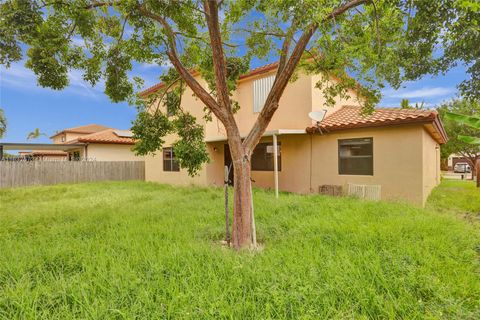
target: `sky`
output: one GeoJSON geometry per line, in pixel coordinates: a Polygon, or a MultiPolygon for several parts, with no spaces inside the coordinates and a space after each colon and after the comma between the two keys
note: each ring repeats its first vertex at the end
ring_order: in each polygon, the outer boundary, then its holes
{"type": "MultiPolygon", "coordinates": [[[[120,129],[129,129],[136,115],[136,108],[124,103],[112,103],[104,93],[102,83],[93,88],[82,80],[81,73],[76,71],[70,72],[70,86],[62,91],[58,91],[38,86],[33,72],[24,66],[25,60],[11,65],[10,69],[0,66],[0,108],[4,109],[8,124],[6,135],[0,141],[9,142],[28,142],[26,136],[36,128],[47,135],[34,140],[35,143],[50,142],[47,136],[52,136],[55,132],[66,128],[95,123],[120,129]]],[[[391,107],[398,106],[403,98],[409,99],[411,104],[423,101],[427,107],[433,108],[440,103],[455,98],[458,92],[456,87],[467,75],[463,66],[450,70],[447,74],[434,77],[426,76],[418,81],[405,83],[401,89],[397,90],[387,88],[382,91],[383,98],[379,106],[391,107]]],[[[134,66],[131,75],[141,76],[145,81],[145,88],[157,83],[159,75],[167,69],[159,65],[142,64],[134,66]]],[[[251,68],[257,67],[268,62],[255,62],[251,68]]]]}

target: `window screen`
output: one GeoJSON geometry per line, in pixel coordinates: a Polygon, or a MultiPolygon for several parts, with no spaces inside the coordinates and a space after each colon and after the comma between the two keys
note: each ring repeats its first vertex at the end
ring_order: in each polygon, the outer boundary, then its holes
{"type": "Polygon", "coordinates": [[[338,140],[339,174],[352,175],[373,175],[373,138],[360,138],[356,139],[346,139],[338,140]]]}
{"type": "Polygon", "coordinates": [[[175,156],[175,155],[172,148],[170,147],[168,148],[163,148],[163,170],[166,171],[180,171],[178,162],[176,161],[175,156]]]}
{"type": "MultiPolygon", "coordinates": [[[[251,162],[251,169],[254,171],[274,171],[274,151],[272,143],[259,143],[254,150],[252,155],[251,162]]],[[[278,162],[278,170],[281,171],[281,144],[277,142],[278,150],[277,158],[278,162]]]]}
{"type": "Polygon", "coordinates": [[[275,76],[270,76],[261,79],[255,80],[253,83],[253,111],[256,113],[260,112],[262,109],[275,79],[275,76]]]}

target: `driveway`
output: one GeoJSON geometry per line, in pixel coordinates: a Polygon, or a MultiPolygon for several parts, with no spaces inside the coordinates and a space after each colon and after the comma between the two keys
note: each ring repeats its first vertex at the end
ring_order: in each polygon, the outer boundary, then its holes
{"type": "Polygon", "coordinates": [[[471,179],[471,173],[455,173],[451,171],[443,171],[442,174],[444,179],[451,179],[462,180],[462,175],[464,180],[468,180],[471,179]]]}

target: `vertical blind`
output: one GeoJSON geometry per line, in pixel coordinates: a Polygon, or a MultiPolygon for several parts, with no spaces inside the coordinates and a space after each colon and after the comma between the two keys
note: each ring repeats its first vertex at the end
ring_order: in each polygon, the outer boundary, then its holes
{"type": "Polygon", "coordinates": [[[253,83],[253,111],[256,113],[261,111],[263,107],[267,97],[273,85],[274,79],[275,81],[275,76],[271,76],[256,80],[253,83]]]}

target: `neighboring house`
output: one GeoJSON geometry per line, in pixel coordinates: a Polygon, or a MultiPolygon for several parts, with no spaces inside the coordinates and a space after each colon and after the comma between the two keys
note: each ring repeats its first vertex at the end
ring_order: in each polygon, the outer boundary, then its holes
{"type": "Polygon", "coordinates": [[[35,150],[31,151],[21,151],[18,153],[21,159],[22,158],[28,160],[51,161],[63,161],[68,159],[68,153],[63,151],[57,150],[35,150]]]}
{"type": "Polygon", "coordinates": [[[474,164],[472,162],[469,158],[466,158],[459,154],[451,154],[448,158],[448,169],[449,171],[453,171],[454,166],[458,163],[467,163],[472,168],[474,168],[474,164]]]}
{"type": "Polygon", "coordinates": [[[69,150],[68,155],[69,160],[73,160],[86,159],[100,161],[134,161],[143,160],[143,157],[137,157],[131,149],[135,143],[130,130],[120,130],[94,124],[89,125],[65,129],[55,134],[51,138],[55,144],[77,144],[82,146],[77,149],[69,150]]]}
{"type": "MultiPolygon", "coordinates": [[[[262,139],[252,155],[251,166],[254,186],[265,188],[274,188],[276,179],[280,190],[299,193],[317,193],[326,186],[334,188],[353,184],[381,186],[381,199],[404,200],[423,205],[432,189],[440,182],[440,159],[439,146],[448,139],[436,111],[389,109],[377,109],[373,114],[366,116],[362,115],[356,93],[351,90],[349,99],[337,98],[335,107],[325,108],[325,99],[321,91],[315,87],[321,76],[300,74],[296,81],[288,85],[280,101],[280,105],[262,139]],[[326,117],[318,125],[308,117],[309,112],[322,110],[327,108],[326,117]],[[274,172],[274,155],[273,140],[278,140],[278,171],[274,172]]],[[[193,114],[205,129],[205,138],[211,161],[193,178],[188,176],[186,170],[180,170],[171,146],[177,137],[168,135],[161,154],[145,158],[146,180],[181,185],[191,184],[204,185],[222,185],[224,180],[224,166],[231,163],[224,126],[217,120],[206,122],[203,118],[203,105],[188,87],[182,98],[182,108],[193,114]]],[[[277,64],[272,64],[252,70],[239,78],[238,88],[231,98],[239,102],[241,108],[235,115],[242,136],[246,136],[254,123],[273,82],[277,64]]],[[[162,88],[164,84],[158,84],[140,93],[145,97],[162,88]]],[[[194,73],[195,78],[206,88],[206,82],[194,73]]]]}

